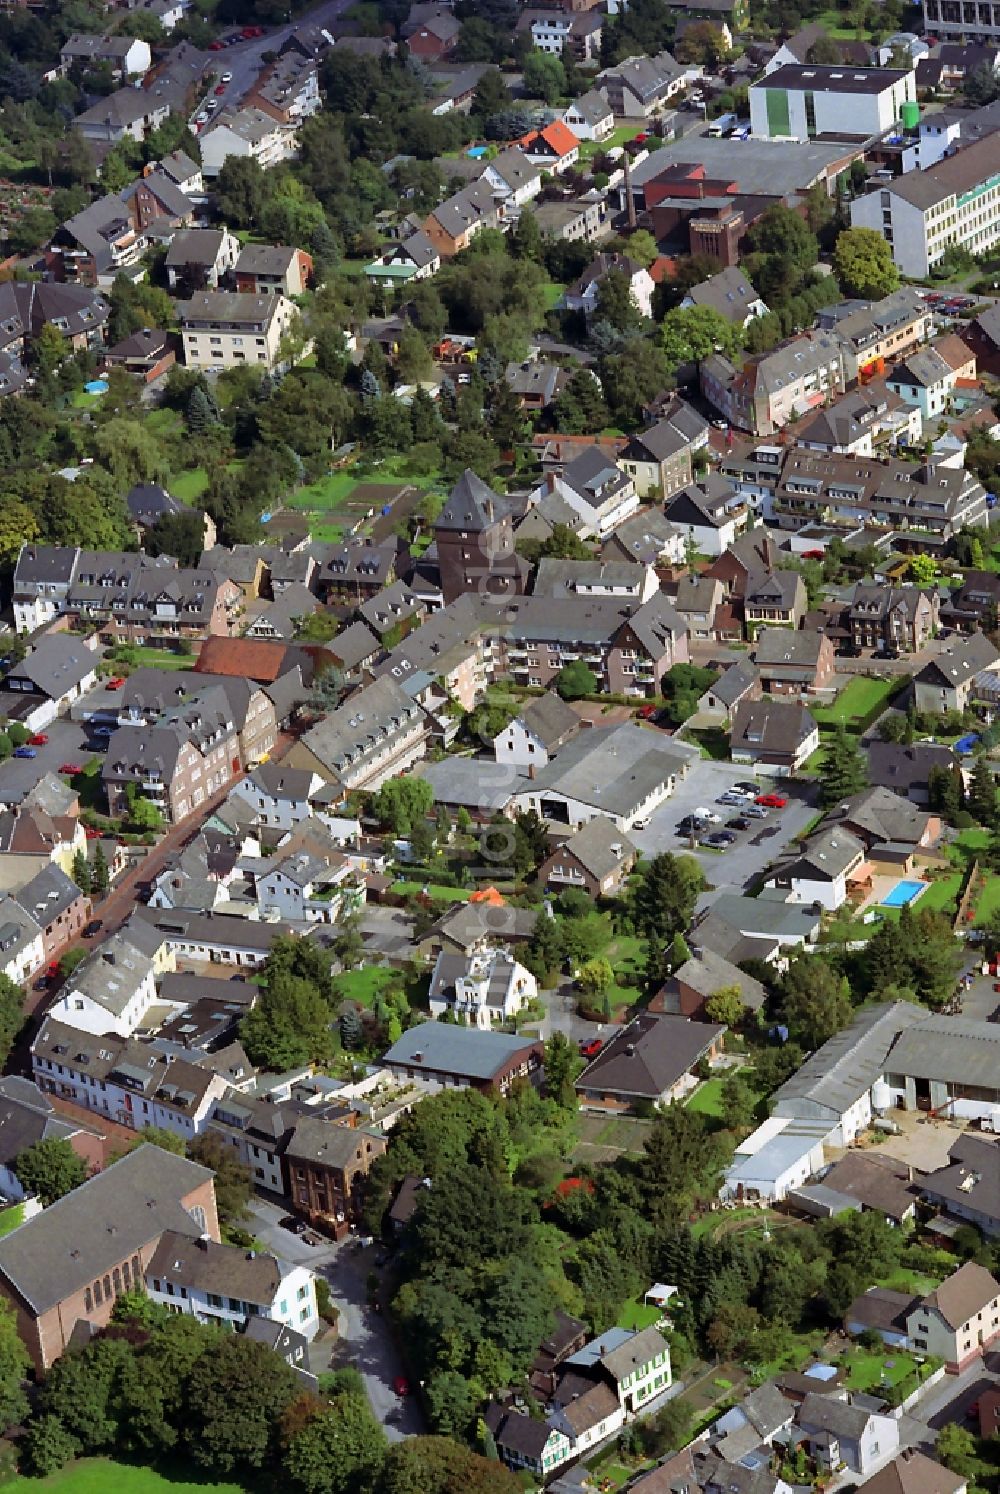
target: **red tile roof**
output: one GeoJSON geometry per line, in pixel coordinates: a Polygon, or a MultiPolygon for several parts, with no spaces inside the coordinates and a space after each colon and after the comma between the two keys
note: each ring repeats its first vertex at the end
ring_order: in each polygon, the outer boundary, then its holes
{"type": "Polygon", "coordinates": [[[282,673],[288,646],[285,642],[211,636],[203,643],[194,672],[253,679],[263,683],[272,683],[282,673]]]}

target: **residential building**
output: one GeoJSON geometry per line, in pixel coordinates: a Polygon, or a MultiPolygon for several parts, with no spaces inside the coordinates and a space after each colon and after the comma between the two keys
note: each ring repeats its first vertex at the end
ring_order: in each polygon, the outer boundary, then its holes
{"type": "Polygon", "coordinates": [[[25,984],[43,964],[44,946],[41,928],[29,913],[11,896],[0,896],[0,971],[15,984],[25,984]]]}
{"type": "Polygon", "coordinates": [[[155,130],[160,128],[169,116],[171,107],[167,99],[142,89],[126,87],[104,97],[76,116],[72,125],[85,139],[97,143],[116,144],[124,140],[142,142],[155,130]]]}
{"type": "Polygon", "coordinates": [[[638,849],[608,818],[595,817],[584,824],[548,856],[539,869],[538,878],[542,885],[560,889],[574,887],[585,891],[590,898],[613,897],[621,892],[638,857],[638,849]]]}
{"type": "Polygon", "coordinates": [[[702,393],[733,426],[756,435],[771,435],[798,415],[823,402],[832,392],[843,393],[847,384],[843,349],[836,337],[828,333],[813,332],[802,334],[770,352],[748,358],[739,368],[722,354],[714,354],[701,362],[699,374],[702,393]]]}
{"type": "Polygon", "coordinates": [[[203,175],[210,180],[216,178],[229,156],[245,157],[256,161],[265,170],[293,157],[297,153],[298,142],[296,126],[284,123],[259,107],[247,107],[234,114],[226,111],[215,118],[199,137],[203,175]]]}
{"type": "Polygon", "coordinates": [[[744,700],[759,700],[762,693],[760,677],[755,665],[747,658],[727,667],[718,678],[698,700],[698,710],[721,716],[728,722],[734,709],[744,700]]]}
{"type": "Polygon", "coordinates": [[[450,258],[468,246],[483,227],[498,227],[502,218],[490,184],[485,181],[477,181],[455,193],[432,210],[423,224],[423,230],[442,259],[450,258]]]}
{"type": "Polygon", "coordinates": [[[973,381],[976,375],[976,356],[959,336],[951,334],[938,339],[930,346],[912,354],[893,368],[886,376],[886,386],[906,403],[917,406],[924,421],[929,423],[948,409],[954,392],[961,383],[973,381]]]}
{"type": "Polygon", "coordinates": [[[12,895],[42,932],[42,961],[52,961],[80,932],[91,916],[91,900],[59,865],[50,864],[39,871],[12,895]]]}
{"type": "Polygon", "coordinates": [[[976,677],[982,671],[997,664],[1000,655],[984,633],[975,633],[969,636],[952,638],[940,653],[923,665],[914,678],[914,697],[917,709],[923,712],[964,711],[969,703],[976,677]]]}
{"type": "Polygon", "coordinates": [[[790,890],[792,901],[810,905],[819,904],[830,912],[836,911],[847,901],[850,884],[862,874],[866,859],[866,848],[863,842],[842,828],[830,828],[811,837],[798,857],[769,877],[767,885],[790,890]]]}
{"type": "Polygon", "coordinates": [[[755,138],[809,140],[817,137],[869,137],[883,135],[901,119],[903,103],[916,101],[915,75],[912,69],[878,68],[852,69],[845,66],[789,63],[780,67],[749,88],[751,127],[755,138]]]}
{"type": "Polygon", "coordinates": [[[556,10],[548,11],[527,10],[521,13],[516,29],[518,33],[529,32],[533,49],[555,56],[568,55],[581,62],[590,63],[599,60],[603,18],[597,11],[569,12],[556,10]]]}
{"type": "Polygon", "coordinates": [[[176,361],[176,340],[174,334],[159,329],[145,328],[131,334],[104,352],[103,361],[106,369],[120,367],[142,379],[144,383],[150,383],[166,374],[176,361]]]}
{"type": "Polygon", "coordinates": [[[763,627],[756,637],[753,657],[764,692],[774,695],[788,695],[811,694],[833,688],[836,663],[833,644],[827,636],[817,632],[777,627],[763,627]]]}
{"type": "Polygon", "coordinates": [[[218,289],[221,280],[233,270],[241,251],[240,240],[225,227],[215,229],[200,228],[181,231],[173,237],[164,260],[170,290],[176,290],[180,287],[189,294],[207,289],[218,289]]]}
{"type": "Polygon", "coordinates": [[[530,1077],[544,1062],[544,1045],[537,1039],[429,1021],[410,1028],[389,1049],[381,1061],[391,1072],[409,1080],[420,1079],[455,1088],[473,1087],[486,1092],[506,1093],[514,1082],[530,1077]]]}
{"type": "Polygon", "coordinates": [[[444,5],[419,4],[413,8],[402,29],[409,51],[421,60],[429,62],[441,61],[453,53],[457,45],[461,28],[451,9],[444,5]]]}
{"type": "Polygon", "coordinates": [[[555,754],[581,729],[580,716],[554,692],[549,692],[528,702],[523,709],[493,740],[493,750],[497,762],[529,770],[545,766],[555,754]]]}
{"type": "Polygon", "coordinates": [[[751,524],[754,517],[751,508],[729,480],[718,473],[709,472],[703,478],[693,481],[669,498],[665,505],[665,516],[703,555],[720,556],[729,549],[751,524]]]}
{"type": "Polygon", "coordinates": [[[369,1128],[335,1124],[320,1117],[305,1116],[297,1121],[282,1154],[287,1184],[287,1194],[295,1211],[337,1238],[342,1238],[360,1215],[361,1187],[373,1161],[386,1151],[386,1136],[369,1128]]]}
{"type": "Polygon", "coordinates": [[[390,288],[407,285],[433,276],[441,267],[440,251],[431,239],[421,228],[407,237],[388,246],[382,255],[365,267],[365,275],[371,282],[390,288]]]}
{"type": "Polygon", "coordinates": [[[537,984],[534,976],[505,950],[486,947],[468,957],[442,949],[432,970],[429,992],[429,1009],[432,1017],[439,1018],[449,1014],[451,1018],[468,1027],[486,1029],[516,1020],[524,1006],[537,998],[537,984]]]}
{"type": "Polygon", "coordinates": [[[233,721],[216,716],[200,719],[197,705],[189,711],[180,710],[153,727],[125,726],[116,730],[101,772],[112,815],[122,813],[132,793],[138,793],[154,802],[169,821],[177,824],[225,786],[241,771],[238,736],[233,721]]]}
{"type": "Polygon", "coordinates": [[[798,571],[777,570],[748,576],[742,594],[743,618],[747,636],[751,639],[776,628],[795,631],[800,627],[806,612],[807,596],[804,582],[798,571]]]}
{"type": "Polygon", "coordinates": [[[503,215],[516,217],[515,211],[537,197],[541,189],[541,169],[530,161],[527,155],[516,145],[503,150],[495,157],[487,158],[480,184],[489,187],[500,204],[503,215]]]}
{"type": "Polygon", "coordinates": [[[280,294],[290,298],[304,293],[312,284],[313,258],[305,251],[294,247],[259,244],[244,244],[240,250],[234,265],[237,292],[256,295],[280,294]]]}
{"type": "Polygon", "coordinates": [[[512,596],[524,590],[526,568],[522,560],[515,554],[512,515],[509,503],[468,468],[456,484],[434,526],[443,598],[446,604],[469,592],[489,591],[512,596]]]}
{"type": "Polygon", "coordinates": [[[642,499],[668,499],[692,483],[692,441],[671,419],[662,419],[645,429],[632,435],[618,459],[621,466],[632,478],[637,492],[642,499]]]}
{"type": "Polygon", "coordinates": [[[854,1473],[866,1478],[890,1454],[899,1449],[899,1425],[891,1415],[879,1413],[864,1405],[836,1397],[813,1393],[805,1397],[797,1413],[798,1432],[810,1454],[823,1467],[833,1469],[845,1465],[854,1473]]]}
{"type": "Polygon", "coordinates": [[[576,100],[564,111],[562,119],[578,139],[600,143],[614,132],[614,112],[604,93],[594,88],[576,100]]]}
{"type": "Polygon", "coordinates": [[[518,398],[522,409],[540,411],[548,408],[558,396],[569,381],[569,373],[556,364],[534,358],[530,358],[521,363],[509,363],[505,371],[505,378],[512,391],[518,398]]]}
{"type": "Polygon", "coordinates": [[[878,649],[892,647],[907,652],[914,652],[922,648],[935,631],[938,623],[939,601],[936,591],[923,591],[913,586],[889,587],[858,583],[847,609],[847,619],[852,642],[858,647],[878,649]]]}
{"type": "Polygon", "coordinates": [[[967,1480],[915,1448],[905,1448],[899,1455],[860,1485],[865,1494],[966,1494],[967,1480]]]}
{"type": "Polygon", "coordinates": [[[302,736],[283,760],[288,766],[319,774],[325,781],[340,784],[345,789],[377,789],[385,780],[408,770],[424,755],[429,729],[424,711],[392,678],[384,677],[363,688],[302,736]]]}
{"type": "Polygon", "coordinates": [[[833,1212],[838,1212],[842,1200],[844,1207],[877,1213],[894,1227],[901,1227],[913,1222],[919,1188],[911,1181],[911,1167],[888,1156],[851,1151],[836,1161],[824,1175],[823,1186],[836,1196],[831,1201],[833,1212]]]}
{"type": "Polygon", "coordinates": [[[886,364],[907,354],[928,340],[933,324],[928,305],[912,287],[901,288],[874,302],[844,301],[822,309],[817,322],[822,329],[834,331],[843,346],[849,380],[856,378],[864,385],[885,371],[886,364]]]}
{"type": "Polygon", "coordinates": [[[719,1055],[726,1026],[708,1022],[692,1022],[682,1016],[656,1015],[645,1011],[617,1032],[577,1078],[574,1085],[583,1109],[625,1114],[649,1105],[665,1105],[684,1098],[698,1083],[693,1069],[704,1060],[710,1062],[719,1055]]]}
{"type": "Polygon", "coordinates": [[[611,271],[628,277],[631,298],[640,314],[646,317],[652,317],[652,300],[655,284],[646,268],[626,255],[617,253],[599,253],[583,273],[565,293],[563,300],[567,309],[581,311],[590,318],[597,308],[601,282],[611,271]]]}
{"type": "Polygon", "coordinates": [[[5,1203],[25,1201],[27,1194],[17,1174],[17,1159],[23,1151],[43,1141],[56,1140],[68,1142],[76,1156],[90,1168],[99,1166],[102,1158],[101,1137],[77,1121],[58,1114],[51,1101],[29,1080],[15,1074],[0,1078],[0,1098],[3,1104],[3,1113],[0,1119],[0,1193],[5,1203]]]}
{"type": "Polygon", "coordinates": [[[547,475],[532,495],[532,502],[538,503],[551,494],[558,494],[581,518],[592,533],[602,539],[638,510],[640,501],[630,474],[595,446],[590,446],[566,466],[561,476],[547,475]]]}
{"type": "Polygon", "coordinates": [[[293,304],[281,293],[260,296],[217,291],[197,293],[178,307],[186,366],[205,369],[238,366],[245,363],[263,364],[269,372],[288,368],[289,356],[281,344],[298,315],[293,304]]]}
{"type": "Polygon", "coordinates": [[[150,1299],[171,1311],[196,1317],[199,1321],[244,1331],[252,1319],[261,1319],[281,1324],[311,1339],[321,1326],[317,1305],[314,1273],[307,1266],[289,1264],[266,1252],[250,1252],[234,1246],[219,1243],[206,1236],[193,1239],[189,1234],[166,1230],[145,1267],[145,1289],[150,1299]]]}
{"type": "Polygon", "coordinates": [[[64,72],[76,67],[86,70],[88,65],[105,64],[110,68],[113,77],[138,77],[150,71],[151,51],[148,43],[126,35],[116,34],[95,35],[89,34],[73,34],[60,48],[60,61],[64,72]]]}
{"type": "Polygon", "coordinates": [[[533,165],[558,174],[574,166],[579,158],[580,141],[563,121],[557,120],[543,128],[530,132],[518,142],[521,149],[533,165]]]}
{"type": "Polygon", "coordinates": [[[757,317],[768,313],[768,306],[758,295],[743,272],[735,266],[730,266],[688,290],[680,304],[682,308],[706,307],[716,312],[733,326],[744,329],[757,317]]]}
{"type": "Polygon", "coordinates": [[[136,1032],[156,998],[153,960],[135,947],[125,932],[120,931],[112,936],[90,954],[65,981],[48,1011],[52,1019],[84,1033],[130,1036],[136,1032]]]}
{"type": "Polygon", "coordinates": [[[960,772],[958,759],[952,748],[938,744],[919,742],[907,746],[899,743],[873,741],[867,745],[868,779],[871,786],[886,788],[926,808],[928,801],[928,778],[934,768],[954,775],[960,772]]]}
{"type": "Polygon", "coordinates": [[[570,242],[582,241],[594,242],[606,236],[611,230],[610,214],[606,191],[594,188],[580,196],[543,201],[534,205],[532,210],[540,231],[544,237],[570,242]]]}
{"type": "Polygon", "coordinates": [[[223,1098],[235,1078],[249,1078],[253,1072],[244,1054],[231,1073],[227,1064],[221,1073],[212,1057],[193,1049],[189,1055],[178,1054],[169,1043],[123,1040],[107,1031],[95,1036],[52,1016],[46,1018],[32,1048],[32,1074],[39,1089],[134,1131],[153,1125],[187,1141],[205,1131],[216,1103],[223,1098]]]}
{"type": "Polygon", "coordinates": [[[692,956],[679,967],[655,995],[649,1010],[702,1020],[706,1019],[706,1002],[720,990],[738,989],[743,1006],[749,1011],[760,1012],[767,997],[766,987],[712,949],[699,946],[692,952],[692,956]]]}
{"type": "Polygon", "coordinates": [[[11,666],[4,682],[5,689],[23,694],[25,711],[18,713],[26,725],[36,732],[48,725],[95,686],[99,656],[84,640],[65,633],[56,633],[41,638],[19,662],[11,666]]]}
{"type": "Polygon", "coordinates": [[[742,701],[733,713],[730,731],[730,749],[733,762],[744,763],[761,768],[776,777],[788,776],[797,771],[819,746],[819,728],[806,706],[796,701],[774,700],[742,701]]]}
{"type": "Polygon", "coordinates": [[[623,522],[602,544],[601,557],[609,561],[624,561],[644,567],[662,567],[672,568],[683,563],[684,553],[684,537],[682,531],[667,519],[660,508],[641,508],[632,518],[623,522]]]}
{"type": "Polygon", "coordinates": [[[907,1328],[912,1346],[915,1351],[943,1358],[949,1373],[958,1374],[977,1359],[1000,1337],[1000,1285],[985,1268],[969,1260],[958,1268],[937,1288],[926,1296],[907,1317],[907,1328]]]}
{"type": "Polygon", "coordinates": [[[912,171],[883,184],[851,203],[851,224],[878,230],[891,246],[894,261],[903,275],[922,280],[941,259],[948,245],[955,244],[978,256],[1000,241],[1000,181],[994,180],[996,138],[991,136],[972,143],[923,170],[912,171]]]}
{"type": "Polygon", "coordinates": [[[328,843],[314,832],[305,848],[282,847],[268,859],[266,866],[252,877],[254,893],[263,918],[277,917],[298,923],[333,925],[360,908],[364,900],[363,886],[359,888],[353,868],[347,858],[332,848],[320,849],[328,843]]]}
{"type": "Polygon", "coordinates": [[[633,56],[599,73],[595,81],[598,89],[605,94],[616,118],[628,120],[649,118],[663,110],[668,102],[685,87],[686,79],[685,69],[665,50],[654,57],[633,56]]]}
{"type": "Polygon", "coordinates": [[[274,60],[266,61],[241,102],[243,111],[256,110],[285,127],[294,129],[321,108],[317,60],[292,48],[282,51],[274,60]]]}
{"type": "Polygon", "coordinates": [[[238,800],[252,811],[255,823],[281,831],[288,831],[312,816],[311,800],[324,781],[317,773],[287,767],[284,763],[261,763],[234,786],[230,798],[238,800]]]}
{"type": "Polygon", "coordinates": [[[921,1176],[918,1190],[926,1201],[944,1213],[946,1217],[970,1224],[992,1239],[1000,1236],[1000,1142],[970,1133],[957,1137],[949,1150],[947,1163],[921,1176]]]}
{"type": "Polygon", "coordinates": [[[320,602],[358,606],[378,597],[396,580],[396,568],[400,561],[399,546],[394,542],[377,543],[367,538],[350,538],[344,543],[329,548],[321,564],[314,583],[320,602]]]}
{"type": "Polygon", "coordinates": [[[31,352],[44,327],[55,328],[63,338],[67,351],[98,350],[104,342],[111,303],[103,296],[83,286],[31,281],[0,283],[0,394],[14,394],[22,391],[28,384],[31,352]]]}
{"type": "Polygon", "coordinates": [[[193,1239],[205,1234],[214,1241],[220,1240],[212,1173],[208,1169],[156,1146],[144,1145],[132,1151],[0,1240],[0,1290],[13,1307],[19,1332],[38,1373],[44,1373],[69,1346],[78,1327],[91,1330],[108,1326],[118,1296],[143,1282],[148,1265],[165,1233],[173,1231],[193,1239]]]}

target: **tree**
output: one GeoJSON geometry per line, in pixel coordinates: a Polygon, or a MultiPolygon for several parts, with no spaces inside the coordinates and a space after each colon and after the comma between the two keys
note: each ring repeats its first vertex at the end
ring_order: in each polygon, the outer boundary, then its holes
{"type": "Polygon", "coordinates": [[[970,1484],[974,1484],[979,1468],[975,1439],[971,1433],[957,1422],[949,1422],[939,1432],[935,1447],[935,1454],[938,1460],[951,1471],[970,1484]]]}
{"type": "Polygon", "coordinates": [[[380,1482],[380,1494],[517,1494],[522,1486],[514,1473],[497,1461],[483,1457],[446,1436],[415,1436],[391,1445],[383,1465],[380,1482]]]}
{"type": "Polygon", "coordinates": [[[92,891],[92,875],[85,851],[80,850],[74,853],[72,865],[72,878],[83,893],[88,894],[92,891]]]}
{"type": "Polygon", "coordinates": [[[373,1486],[383,1463],[387,1446],[384,1434],[364,1394],[343,1394],[335,1397],[327,1409],[319,1411],[290,1441],[283,1464],[294,1483],[308,1494],[353,1494],[357,1490],[373,1486]]]}
{"type": "Polygon", "coordinates": [[[469,1435],[477,1408],[483,1397],[481,1389],[464,1375],[450,1370],[431,1375],[425,1386],[425,1399],[431,1424],[440,1433],[463,1441],[469,1435]]]}
{"type": "Polygon", "coordinates": [[[827,739],[823,758],[818,775],[820,783],[820,803],[825,808],[833,807],[862,790],[867,784],[868,779],[866,762],[857,738],[849,734],[844,726],[840,724],[832,737],[827,739]]]}
{"type": "Polygon", "coordinates": [[[595,957],[582,966],[579,972],[578,983],[582,991],[589,995],[601,995],[610,988],[614,981],[614,972],[609,961],[602,957],[595,957]]]}
{"type": "Polygon", "coordinates": [[[744,1355],[751,1346],[761,1326],[760,1314],[752,1306],[736,1301],[723,1301],[719,1305],[706,1333],[707,1342],[721,1360],[744,1355]]]}
{"type": "Polygon", "coordinates": [[[718,312],[706,306],[687,308],[677,308],[667,313],[660,327],[660,344],[669,366],[675,372],[684,363],[699,363],[716,352],[732,357],[738,346],[738,330],[718,312]]]}
{"type": "Polygon", "coordinates": [[[712,1022],[721,1023],[732,1029],[738,1027],[746,1016],[746,1008],[744,1004],[740,987],[735,985],[721,988],[709,996],[705,1003],[706,1014],[712,1022]]]}
{"type": "Polygon", "coordinates": [[[101,843],[98,841],[95,847],[93,868],[91,878],[93,891],[101,897],[106,895],[110,886],[110,873],[106,857],[101,843]]]}
{"type": "Polygon", "coordinates": [[[73,1149],[69,1141],[59,1138],[49,1138],[37,1142],[18,1153],[14,1165],[14,1171],[26,1194],[35,1194],[45,1208],[83,1183],[87,1176],[87,1164],[73,1149]]]}
{"type": "Polygon", "coordinates": [[[4,1301],[0,1306],[0,1424],[5,1429],[25,1419],[28,1409],[28,1403],[23,1388],[30,1366],[30,1358],[17,1332],[17,1323],[13,1311],[4,1301]]]}
{"type": "Polygon", "coordinates": [[[252,1192],[252,1183],[249,1171],[230,1147],[226,1146],[218,1135],[212,1132],[204,1132],[189,1143],[188,1151],[190,1158],[213,1171],[216,1200],[220,1220],[227,1225],[245,1217],[252,1192]]]}
{"type": "Polygon", "coordinates": [[[130,1151],[147,1144],[155,1146],[179,1156],[184,1156],[186,1152],[184,1139],[174,1132],[158,1126],[147,1126],[139,1133],[129,1149],[130,1151]]]}
{"type": "Polygon", "coordinates": [[[917,586],[926,587],[933,585],[938,575],[938,568],[937,563],[931,555],[917,554],[910,557],[910,572],[913,580],[917,586]]]}
{"type": "Polygon", "coordinates": [[[522,208],[516,224],[508,239],[510,251],[516,259],[529,260],[541,263],[544,256],[544,244],[535,213],[529,208],[522,208]]]}
{"type": "Polygon", "coordinates": [[[975,761],[966,798],[966,807],[978,823],[988,828],[993,828],[997,823],[997,795],[996,782],[990,769],[988,759],[984,754],[980,754],[975,761]]]}
{"type": "Polygon", "coordinates": [[[60,1418],[52,1413],[33,1418],[25,1440],[31,1469],[38,1477],[45,1477],[57,1472],[80,1453],[80,1443],[67,1429],[60,1418]]]}
{"type": "Polygon", "coordinates": [[[845,978],[838,975],[827,961],[817,954],[804,957],[800,955],[790,965],[780,982],[779,991],[782,1010],[791,1037],[806,1049],[816,1049],[849,1024],[852,1013],[849,987],[845,978]]]}
{"type": "Polygon", "coordinates": [[[186,423],[189,431],[194,435],[203,435],[210,429],[215,422],[211,405],[206,392],[200,385],[195,385],[192,389],[185,414],[186,423]]]}
{"type": "Polygon", "coordinates": [[[434,839],[433,832],[426,818],[421,816],[416,819],[411,828],[409,837],[410,851],[415,860],[422,864],[427,864],[434,856],[434,839]]]}
{"type": "Polygon", "coordinates": [[[138,794],[132,797],[129,803],[128,814],[128,820],[137,831],[154,832],[161,830],[164,822],[162,812],[159,807],[150,800],[138,794]]]}
{"type": "Polygon", "coordinates": [[[692,858],[667,852],[655,856],[642,873],[640,880],[634,886],[631,899],[632,915],[636,928],[660,950],[669,947],[676,934],[684,932],[689,926],[703,881],[701,869],[692,858]]]}
{"type": "Polygon", "coordinates": [[[547,105],[554,105],[565,91],[566,85],[565,67],[559,58],[551,54],[533,50],[526,58],[523,67],[523,88],[528,97],[540,97],[547,105]]]}
{"type": "Polygon", "coordinates": [[[573,1081],[580,1068],[581,1061],[577,1052],[567,1035],[556,1031],[546,1044],[544,1068],[547,1094],[565,1109],[575,1109],[577,1101],[573,1081]]]}
{"type": "Polygon", "coordinates": [[[745,1128],[751,1124],[756,1106],[757,1098],[747,1081],[740,1072],[730,1072],[723,1082],[721,1098],[723,1119],[727,1128],[733,1130],[745,1128]]]}
{"type": "Polygon", "coordinates": [[[408,834],[416,820],[431,813],[434,801],[433,788],[425,780],[409,776],[387,780],[372,798],[371,809],[381,823],[391,828],[394,834],[402,836],[408,834]]]}
{"type": "Polygon", "coordinates": [[[609,413],[599,383],[589,369],[581,367],[575,370],[553,404],[553,416],[556,429],[569,434],[594,434],[609,424],[609,413]]]}
{"type": "Polygon", "coordinates": [[[622,334],[638,331],[648,323],[641,313],[633,295],[630,277],[623,271],[612,269],[601,278],[598,287],[594,313],[594,322],[606,324],[622,334]]]}
{"type": "Polygon", "coordinates": [[[541,911],[537,916],[532,934],[524,954],[524,963],[534,976],[544,984],[548,984],[560,969],[566,957],[566,953],[562,922],[545,911],[541,911]]]}
{"type": "Polygon", "coordinates": [[[575,660],[562,667],[554,681],[555,688],[560,697],[567,701],[580,699],[597,693],[598,681],[596,676],[583,660],[575,660]]]}
{"type": "Polygon", "coordinates": [[[243,1020],[240,1030],[241,1039],[252,1061],[279,1073],[301,1063],[326,1059],[332,1049],[333,1039],[330,1027],[331,1011],[327,1001],[312,982],[286,974],[271,978],[256,1005],[243,1020]]]}
{"type": "Polygon", "coordinates": [[[300,1392],[300,1384],[294,1371],[266,1345],[240,1335],[227,1335],[210,1345],[194,1365],[188,1378],[186,1399],[189,1435],[185,1442],[196,1462],[218,1474],[262,1467],[275,1447],[278,1419],[300,1392]]]}
{"type": "Polygon", "coordinates": [[[853,227],[844,230],[838,235],[833,256],[834,269],[845,294],[871,299],[882,298],[899,287],[899,274],[892,256],[892,249],[877,229],[853,227]]]}

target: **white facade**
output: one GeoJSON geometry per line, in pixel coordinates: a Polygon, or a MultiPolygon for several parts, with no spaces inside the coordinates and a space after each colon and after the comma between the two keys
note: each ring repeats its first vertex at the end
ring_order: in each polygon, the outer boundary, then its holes
{"type": "Polygon", "coordinates": [[[522,718],[517,717],[494,739],[493,744],[495,759],[497,763],[520,768],[536,768],[544,766],[549,762],[550,756],[545,745],[537,734],[527,728],[522,718]]]}
{"type": "Polygon", "coordinates": [[[251,1317],[260,1317],[279,1322],[310,1340],[317,1334],[321,1322],[317,1306],[314,1273],[306,1267],[278,1261],[283,1274],[273,1298],[266,1302],[252,1302],[225,1294],[213,1293],[201,1287],[180,1287],[165,1277],[154,1277],[147,1268],[145,1280],[147,1292],[152,1300],[174,1312],[194,1316],[203,1322],[227,1324],[237,1329],[243,1329],[251,1317]]]}
{"type": "Polygon", "coordinates": [[[617,483],[612,484],[602,501],[595,505],[585,494],[581,493],[561,476],[556,476],[551,481],[547,480],[539,491],[540,497],[547,497],[556,493],[577,513],[584,524],[589,527],[593,534],[603,539],[609,535],[622,523],[640,508],[640,499],[633,480],[620,487],[617,483]]]}
{"type": "Polygon", "coordinates": [[[311,817],[310,796],[322,786],[323,781],[319,774],[312,773],[307,794],[301,798],[281,797],[272,794],[256,782],[252,773],[235,785],[230,796],[251,808],[258,825],[289,831],[299,823],[311,817]]]}
{"type": "Polygon", "coordinates": [[[614,115],[609,105],[605,114],[593,118],[589,110],[586,117],[574,102],[562,114],[562,120],[580,140],[600,142],[608,138],[614,131],[614,115]]]}
{"type": "Polygon", "coordinates": [[[199,137],[202,159],[202,170],[205,177],[213,178],[218,175],[226,159],[232,155],[253,158],[265,169],[291,158],[297,153],[298,139],[294,127],[271,119],[260,111],[245,111],[259,117],[264,122],[256,129],[243,131],[223,121],[213,125],[199,137]]]}
{"type": "Polygon", "coordinates": [[[955,191],[940,190],[937,200],[923,208],[910,201],[906,176],[851,203],[851,225],[873,228],[891,243],[894,261],[901,273],[919,280],[942,258],[949,244],[954,243],[974,254],[984,253],[1000,242],[1000,167],[995,159],[995,136],[990,136],[931,168],[945,184],[951,161],[967,162],[974,151],[982,156],[983,178],[978,184],[967,188],[963,182],[955,191]]]}
{"type": "Polygon", "coordinates": [[[43,1091],[61,1096],[84,1108],[139,1132],[152,1125],[188,1141],[203,1132],[215,1105],[231,1087],[228,1080],[220,1075],[213,1075],[207,1084],[203,1096],[194,1110],[188,1114],[155,1096],[146,1097],[110,1079],[100,1080],[75,1065],[70,1052],[60,1062],[32,1053],[33,1077],[43,1091]]]}
{"type": "MultiPolygon", "coordinates": [[[[50,1009],[50,1015],[57,1020],[94,1035],[113,1033],[122,1037],[132,1036],[138,1029],[146,1013],[156,1000],[152,962],[146,962],[146,968],[120,972],[117,989],[110,993],[107,1005],[79,987],[72,976],[50,1009]]],[[[76,976],[89,969],[103,957],[98,953],[77,970],[76,976]]],[[[112,967],[108,972],[109,986],[115,973],[112,967]]]]}
{"type": "Polygon", "coordinates": [[[772,1116],[747,1137],[736,1150],[733,1161],[727,1169],[719,1195],[725,1201],[742,1200],[774,1203],[783,1200],[789,1192],[802,1185],[824,1165],[824,1125],[802,1124],[788,1118],[772,1116]]]}
{"type": "Polygon", "coordinates": [[[820,135],[874,136],[886,132],[899,120],[903,103],[915,100],[915,73],[885,70],[883,87],[857,87],[857,80],[874,79],[878,71],[819,65],[812,67],[789,66],[772,72],[761,82],[751,86],[749,94],[752,133],[755,138],[808,140],[820,135]]]}
{"type": "Polygon", "coordinates": [[[429,1007],[432,1018],[439,1018],[449,1012],[472,1027],[488,1029],[514,1019],[525,1005],[537,998],[537,983],[534,976],[505,951],[490,949],[472,955],[466,962],[465,971],[456,977],[453,984],[444,984],[441,971],[453,958],[446,953],[440,954],[432,977],[429,1007]]]}

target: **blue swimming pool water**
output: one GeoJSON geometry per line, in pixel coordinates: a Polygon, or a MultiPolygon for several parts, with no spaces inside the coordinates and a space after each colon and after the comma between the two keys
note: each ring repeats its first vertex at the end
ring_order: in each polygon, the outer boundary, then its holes
{"type": "Polygon", "coordinates": [[[471,147],[467,149],[466,154],[470,157],[478,159],[484,156],[488,153],[489,147],[484,144],[479,146],[471,147]]]}
{"type": "Polygon", "coordinates": [[[891,907],[904,907],[920,896],[926,886],[925,882],[913,880],[900,880],[887,894],[882,900],[882,906],[891,907]]]}

